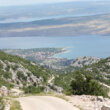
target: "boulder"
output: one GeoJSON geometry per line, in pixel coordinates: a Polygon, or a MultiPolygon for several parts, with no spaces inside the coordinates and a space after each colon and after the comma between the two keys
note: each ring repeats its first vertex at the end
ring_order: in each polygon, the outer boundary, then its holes
{"type": "Polygon", "coordinates": [[[102,110],[110,110],[110,106],[106,105],[103,105],[101,109],[102,110]]]}
{"type": "Polygon", "coordinates": [[[61,93],[63,92],[63,88],[62,87],[54,86],[54,87],[56,90],[56,92],[61,93]]]}
{"type": "Polygon", "coordinates": [[[103,96],[98,96],[97,99],[97,101],[103,102],[104,100],[103,96]]]}
{"type": "Polygon", "coordinates": [[[53,92],[54,92],[49,86],[45,86],[44,92],[46,93],[53,92]]]}
{"type": "Polygon", "coordinates": [[[11,89],[9,93],[11,97],[12,96],[19,97],[19,96],[23,96],[24,92],[16,88],[12,88],[14,89],[11,89]]]}
{"type": "Polygon", "coordinates": [[[4,110],[10,110],[10,104],[6,104],[4,108],[4,110]]]}
{"type": "Polygon", "coordinates": [[[0,96],[8,96],[8,91],[7,87],[3,86],[0,88],[0,96]]]}

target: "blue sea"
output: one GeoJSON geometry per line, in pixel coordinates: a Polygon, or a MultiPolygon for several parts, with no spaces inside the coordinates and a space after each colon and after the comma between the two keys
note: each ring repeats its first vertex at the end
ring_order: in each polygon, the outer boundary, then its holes
{"type": "Polygon", "coordinates": [[[93,56],[102,58],[109,57],[110,55],[110,36],[93,36],[89,35],[91,36],[84,36],[68,37],[44,37],[46,36],[42,37],[10,37],[0,38],[0,49],[22,49],[39,48],[50,48],[54,47],[61,48],[66,48],[69,52],[56,55],[53,57],[58,57],[72,59],[81,56],[93,56]]]}

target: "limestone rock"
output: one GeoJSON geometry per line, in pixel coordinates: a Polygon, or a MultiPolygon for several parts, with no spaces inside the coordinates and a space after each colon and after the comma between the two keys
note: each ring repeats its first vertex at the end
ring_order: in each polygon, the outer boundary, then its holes
{"type": "Polygon", "coordinates": [[[98,96],[97,99],[97,101],[103,102],[104,99],[103,96],[98,96]]]}
{"type": "Polygon", "coordinates": [[[56,89],[56,92],[61,93],[63,92],[63,88],[56,86],[53,87],[56,89]]]}
{"type": "Polygon", "coordinates": [[[77,67],[81,67],[95,63],[99,62],[100,60],[100,58],[93,57],[85,56],[83,57],[79,57],[76,59],[72,61],[70,66],[77,67]]]}
{"type": "Polygon", "coordinates": [[[10,104],[6,104],[4,110],[10,110],[10,104]]]}
{"type": "Polygon", "coordinates": [[[18,89],[14,88],[10,90],[10,95],[13,96],[17,97],[22,96],[23,96],[24,92],[18,89]]]}
{"type": "Polygon", "coordinates": [[[103,105],[101,109],[102,110],[110,110],[110,106],[106,105],[103,105]]]}
{"type": "Polygon", "coordinates": [[[8,95],[8,91],[7,87],[3,86],[0,88],[0,96],[7,96],[8,95]]]}

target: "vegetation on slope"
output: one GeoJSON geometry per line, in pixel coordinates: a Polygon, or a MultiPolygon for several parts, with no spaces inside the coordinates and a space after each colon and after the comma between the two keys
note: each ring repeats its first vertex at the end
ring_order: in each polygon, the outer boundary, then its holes
{"type": "MultiPolygon", "coordinates": [[[[22,84],[23,85],[22,88],[24,88],[24,90],[28,90],[25,88],[29,88],[29,87],[33,88],[37,88],[41,86],[45,86],[47,83],[48,79],[51,75],[51,74],[50,70],[46,69],[45,68],[41,66],[37,66],[37,65],[24,59],[17,56],[15,56],[9,55],[1,51],[0,52],[0,88],[1,86],[5,86],[9,88],[10,88],[14,86],[17,86],[22,87],[20,85],[22,84]],[[13,78],[14,77],[16,78],[13,78]]],[[[37,92],[41,90],[44,90],[42,89],[38,90],[37,92]]]]}
{"type": "Polygon", "coordinates": [[[22,110],[19,102],[14,100],[11,100],[11,103],[10,110],[22,110]]]}
{"type": "Polygon", "coordinates": [[[94,78],[95,79],[108,85],[110,85],[110,58],[105,58],[107,59],[103,59],[97,63],[84,67],[83,69],[89,72],[94,78]]]}
{"type": "Polygon", "coordinates": [[[103,96],[107,97],[107,92],[105,92],[105,88],[101,85],[95,80],[93,78],[91,75],[85,72],[85,74],[81,74],[81,72],[77,72],[77,76],[76,74],[75,78],[71,83],[71,85],[70,85],[72,89],[72,93],[76,95],[84,95],[82,94],[88,95],[92,95],[103,96]]]}
{"type": "MultiPolygon", "coordinates": [[[[38,66],[35,64],[17,56],[12,56],[0,51],[0,86],[4,86],[4,85],[9,88],[16,86],[16,85],[20,87],[21,83],[23,85],[22,87],[26,94],[27,93],[38,93],[44,90],[44,88],[46,85],[48,81],[48,80],[51,76],[52,75],[50,70],[46,69],[42,66],[38,66]],[[15,79],[13,79],[13,74],[16,75],[15,79]]],[[[103,83],[110,84],[110,66],[109,61],[110,63],[110,58],[108,58],[103,60],[102,60],[97,63],[87,66],[86,66],[82,68],[77,71],[64,74],[55,75],[54,83],[53,84],[61,87],[64,89],[64,93],[69,94],[77,94],[79,95],[83,94],[90,95],[100,95],[107,96],[107,93],[103,91],[106,89],[102,87],[99,83],[99,81],[103,83]]]]}
{"type": "MultiPolygon", "coordinates": [[[[54,83],[58,86],[60,86],[64,88],[64,92],[67,94],[81,94],[96,95],[100,95],[107,96],[107,91],[105,87],[102,87],[102,85],[100,85],[100,82],[105,84],[110,85],[110,58],[106,58],[101,60],[97,63],[90,65],[84,67],[75,71],[76,72],[72,72],[65,74],[57,75],[57,76],[54,81],[54,83]]],[[[69,68],[72,70],[72,67],[69,68]]]]}
{"type": "Polygon", "coordinates": [[[4,110],[4,106],[3,99],[4,98],[0,97],[0,110],[4,110]]]}

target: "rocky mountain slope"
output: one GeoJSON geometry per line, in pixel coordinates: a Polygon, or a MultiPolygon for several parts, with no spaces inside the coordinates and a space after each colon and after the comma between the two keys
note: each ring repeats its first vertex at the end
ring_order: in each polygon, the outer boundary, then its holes
{"type": "Polygon", "coordinates": [[[110,85],[110,57],[109,57],[105,59],[100,60],[98,63],[91,64],[93,65],[86,66],[83,68],[86,72],[87,71],[94,76],[95,79],[101,81],[99,82],[103,82],[109,85],[110,85]]]}
{"type": "Polygon", "coordinates": [[[12,56],[0,51],[0,87],[2,86],[6,86],[8,88],[16,87],[23,88],[27,88],[31,86],[37,88],[41,87],[45,87],[48,81],[48,80],[51,76],[51,72],[47,69],[46,69],[43,67],[38,66],[34,63],[32,63],[28,61],[17,56],[12,56]]]}
{"type": "MultiPolygon", "coordinates": [[[[16,91],[16,89],[11,89],[13,88],[17,88],[21,89],[25,91],[25,93],[38,93],[43,91],[46,92],[57,92],[62,93],[64,88],[64,93],[66,93],[65,90],[71,91],[70,87],[71,81],[74,80],[78,70],[84,77],[85,73],[93,75],[92,76],[94,81],[101,82],[100,84],[104,86],[109,87],[110,85],[110,58],[102,59],[100,59],[92,57],[80,57],[70,63],[71,64],[70,68],[70,72],[69,72],[65,74],[52,74],[51,71],[41,66],[38,66],[34,63],[26,60],[17,56],[15,56],[9,55],[1,51],[0,52],[0,93],[1,97],[3,95],[7,95],[10,89],[14,91],[16,91]],[[73,69],[75,65],[79,67],[73,72],[71,70],[72,67],[73,69]]],[[[70,99],[70,100],[73,105],[75,104],[75,103],[73,99],[78,100],[76,101],[81,101],[79,104],[76,104],[77,105],[83,108],[87,108],[88,107],[84,106],[83,107],[82,100],[88,100],[86,101],[92,100],[91,96],[87,96],[91,98],[86,98],[82,96],[75,96],[70,99]],[[81,100],[79,99],[82,98],[81,100]]],[[[104,103],[110,104],[108,99],[106,99],[106,102],[104,98],[103,103],[100,102],[98,108],[101,108],[104,103]]],[[[96,103],[96,96],[95,98],[93,97],[95,101],[91,101],[91,103],[96,103]]],[[[105,91],[108,89],[104,88],[105,91]]],[[[92,106],[93,108],[94,104],[92,104],[92,106]]],[[[2,101],[0,102],[1,104],[2,102],[2,101]]]]}
{"type": "Polygon", "coordinates": [[[74,71],[84,67],[85,66],[91,65],[99,62],[101,59],[96,57],[88,56],[81,56],[83,57],[79,57],[75,59],[68,59],[64,58],[66,59],[62,58],[52,58],[46,59],[39,65],[42,65],[48,68],[53,70],[58,73],[63,73],[74,72],[74,71]]]}
{"type": "Polygon", "coordinates": [[[92,65],[90,64],[96,63],[100,61],[100,58],[87,56],[83,56],[85,57],[79,57],[76,59],[72,61],[71,60],[70,66],[75,67],[83,67],[87,65],[92,65]]]}
{"type": "Polygon", "coordinates": [[[77,70],[85,67],[86,66],[87,66],[97,63],[101,60],[103,59],[95,57],[89,56],[81,56],[83,57],[79,57],[75,59],[69,60],[69,62],[67,66],[60,71],[67,73],[69,72],[73,72],[77,70]]]}
{"type": "Polygon", "coordinates": [[[84,67],[80,68],[76,69],[78,70],[72,71],[75,69],[72,67],[70,67],[66,70],[70,71],[65,74],[57,75],[57,76],[54,81],[55,84],[62,87],[66,90],[67,88],[67,91],[70,87],[71,81],[76,79],[75,78],[75,77],[77,74],[79,72],[85,76],[85,74],[92,75],[90,76],[94,79],[93,80],[99,81],[97,82],[102,82],[100,84],[108,88],[109,88],[110,84],[110,58],[105,58],[107,59],[102,59],[96,63],[94,63],[90,65],[85,65],[84,67]]]}

